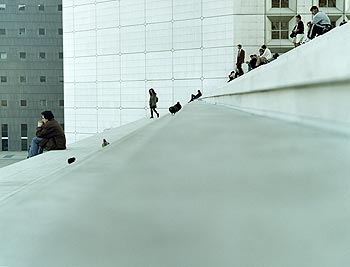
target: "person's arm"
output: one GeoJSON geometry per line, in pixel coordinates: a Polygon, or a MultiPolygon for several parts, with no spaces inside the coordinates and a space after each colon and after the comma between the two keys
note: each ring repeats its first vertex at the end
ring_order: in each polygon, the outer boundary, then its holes
{"type": "Polygon", "coordinates": [[[318,24],[322,19],[321,13],[319,11],[314,17],[312,21],[312,24],[318,24]]]}

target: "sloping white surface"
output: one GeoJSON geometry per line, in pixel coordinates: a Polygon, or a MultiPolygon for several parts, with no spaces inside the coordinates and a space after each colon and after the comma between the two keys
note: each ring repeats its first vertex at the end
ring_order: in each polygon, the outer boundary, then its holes
{"type": "Polygon", "coordinates": [[[166,116],[119,141],[49,175],[2,202],[0,206],[0,265],[12,267],[111,266],[129,267],[230,266],[309,267],[332,266],[346,267],[350,259],[349,253],[350,239],[348,228],[350,218],[349,173],[350,145],[348,136],[330,134],[299,126],[196,102],[186,106],[175,116],[166,116]]]}

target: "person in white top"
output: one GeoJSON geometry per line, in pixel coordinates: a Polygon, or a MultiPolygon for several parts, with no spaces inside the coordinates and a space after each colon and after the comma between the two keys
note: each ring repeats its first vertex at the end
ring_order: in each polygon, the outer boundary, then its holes
{"type": "Polygon", "coordinates": [[[272,59],[272,54],[269,48],[268,49],[266,45],[262,45],[261,48],[264,49],[264,53],[260,56],[263,57],[264,57],[268,60],[272,59]]]}

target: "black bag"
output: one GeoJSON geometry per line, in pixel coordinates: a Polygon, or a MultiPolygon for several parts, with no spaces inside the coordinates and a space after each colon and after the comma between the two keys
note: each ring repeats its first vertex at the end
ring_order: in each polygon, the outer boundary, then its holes
{"type": "Polygon", "coordinates": [[[290,38],[292,38],[296,37],[296,34],[293,30],[290,35],[290,38]]]}

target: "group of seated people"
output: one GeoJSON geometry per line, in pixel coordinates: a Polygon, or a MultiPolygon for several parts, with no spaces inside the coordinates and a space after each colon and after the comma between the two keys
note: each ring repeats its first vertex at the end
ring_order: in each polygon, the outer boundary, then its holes
{"type": "MultiPolygon", "coordinates": [[[[313,16],[313,20],[307,23],[307,33],[304,37],[304,23],[303,23],[300,15],[295,15],[296,23],[291,33],[290,36],[293,39],[294,47],[297,47],[313,39],[318,36],[322,35],[332,29],[331,22],[328,16],[324,12],[320,11],[317,6],[313,6],[309,9],[313,16]]],[[[250,55],[250,60],[245,62],[248,66],[248,72],[260,66],[269,63],[275,59],[279,56],[276,52],[273,56],[270,50],[266,45],[262,45],[259,51],[259,55],[255,54],[250,55]]],[[[229,78],[228,83],[239,76],[243,75],[243,71],[238,68],[236,72],[232,70],[228,77],[229,78]]],[[[340,27],[348,22],[345,19],[340,23],[340,27]]],[[[240,52],[240,48],[241,50],[241,45],[238,46],[240,52]]],[[[243,53],[243,59],[244,57],[244,51],[243,53]]],[[[243,63],[243,61],[240,62],[243,63]]]]}
{"type": "MultiPolygon", "coordinates": [[[[248,72],[260,66],[268,63],[278,58],[280,54],[276,53],[274,55],[266,45],[262,45],[259,50],[259,55],[255,54],[251,54],[250,56],[250,60],[245,62],[248,66],[248,72]]],[[[235,71],[231,71],[231,72],[228,77],[229,79],[227,82],[231,81],[239,76],[235,71]]]]}

